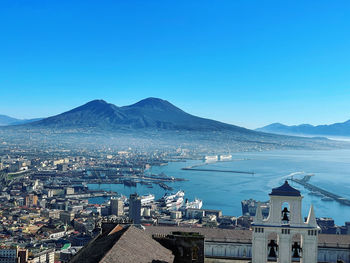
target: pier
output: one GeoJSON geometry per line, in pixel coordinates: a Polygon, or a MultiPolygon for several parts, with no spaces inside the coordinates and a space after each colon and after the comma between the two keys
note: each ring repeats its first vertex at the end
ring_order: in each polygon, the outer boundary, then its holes
{"type": "MultiPolygon", "coordinates": [[[[193,165],[188,167],[181,168],[181,170],[195,171],[214,172],[230,173],[241,174],[248,174],[253,175],[256,173],[248,171],[232,170],[213,169],[203,168],[201,167],[205,166],[219,162],[228,162],[237,161],[235,160],[229,160],[227,161],[223,161],[209,162],[198,164],[193,165]]],[[[239,160],[241,160],[240,158],[239,160]]]]}
{"type": "Polygon", "coordinates": [[[92,191],[88,193],[74,194],[65,195],[66,198],[77,199],[87,198],[96,197],[110,197],[117,196],[117,193],[115,192],[110,192],[92,191]]]}
{"type": "Polygon", "coordinates": [[[331,198],[336,201],[344,205],[350,206],[350,200],[343,197],[335,194],[323,189],[313,185],[309,183],[309,181],[311,177],[308,175],[301,179],[297,179],[292,177],[288,180],[290,180],[297,183],[301,185],[307,189],[313,192],[317,192],[322,194],[327,197],[331,198]]]}
{"type": "Polygon", "coordinates": [[[197,168],[193,167],[184,167],[186,168],[181,168],[182,170],[197,171],[214,172],[232,173],[241,174],[248,174],[253,175],[256,173],[247,171],[228,170],[214,169],[197,168]]]}

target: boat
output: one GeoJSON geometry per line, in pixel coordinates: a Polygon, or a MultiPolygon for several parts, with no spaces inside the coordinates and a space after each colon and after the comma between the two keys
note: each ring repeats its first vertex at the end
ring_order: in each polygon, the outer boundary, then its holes
{"type": "Polygon", "coordinates": [[[332,201],[334,200],[330,197],[324,196],[326,197],[321,198],[322,201],[332,201]]]}
{"type": "Polygon", "coordinates": [[[159,200],[165,205],[163,206],[168,206],[166,205],[171,203],[178,202],[176,201],[180,198],[182,198],[181,202],[183,202],[183,198],[185,194],[184,191],[180,190],[174,194],[171,194],[167,193],[159,200]]]}
{"type": "Polygon", "coordinates": [[[161,187],[165,190],[173,190],[173,188],[161,182],[159,183],[158,183],[160,187],[161,187]]]}
{"type": "Polygon", "coordinates": [[[194,201],[190,202],[187,199],[184,205],[185,210],[186,209],[191,208],[197,209],[201,209],[201,208],[203,204],[202,200],[201,200],[197,198],[196,197],[194,201]]]}
{"type": "Polygon", "coordinates": [[[219,155],[219,160],[222,161],[227,161],[232,159],[232,155],[228,154],[230,155],[219,155]]]}
{"type": "Polygon", "coordinates": [[[152,194],[150,194],[146,196],[141,196],[141,205],[147,205],[153,202],[155,198],[156,197],[152,194]]]}
{"type": "Polygon", "coordinates": [[[208,156],[210,155],[204,157],[204,159],[205,162],[214,162],[218,161],[218,157],[219,156],[215,155],[208,156]]]}
{"type": "Polygon", "coordinates": [[[168,208],[177,207],[181,207],[183,203],[183,199],[184,201],[183,197],[180,197],[180,196],[176,198],[173,201],[166,203],[166,207],[168,208]]]}

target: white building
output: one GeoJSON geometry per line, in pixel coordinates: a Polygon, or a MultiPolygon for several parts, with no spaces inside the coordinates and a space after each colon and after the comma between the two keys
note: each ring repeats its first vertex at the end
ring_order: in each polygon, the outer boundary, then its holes
{"type": "Polygon", "coordinates": [[[310,207],[309,214],[305,223],[302,216],[302,197],[299,191],[290,186],[286,180],[283,185],[277,188],[274,188],[270,194],[270,207],[269,216],[265,219],[263,218],[260,205],[258,206],[255,218],[252,224],[253,235],[252,242],[252,263],[264,263],[277,260],[278,263],[289,263],[293,262],[310,263],[316,263],[318,254],[318,236],[319,228],[317,225],[313,207],[310,207]]]}
{"type": "Polygon", "coordinates": [[[124,204],[122,199],[118,198],[111,198],[110,203],[110,213],[113,215],[122,216],[124,213],[124,204]]]}
{"type": "MultiPolygon", "coordinates": [[[[151,235],[154,234],[161,234],[165,235],[170,234],[175,231],[188,232],[199,232],[200,234],[205,236],[205,263],[221,263],[223,262],[252,263],[252,231],[248,229],[243,230],[239,229],[200,228],[171,226],[147,226],[145,231],[151,235]]],[[[318,263],[335,263],[339,262],[350,263],[350,235],[320,234],[318,237],[318,263]]]]}
{"type": "Polygon", "coordinates": [[[35,253],[33,253],[33,255],[29,257],[28,262],[29,263],[54,263],[55,261],[55,249],[49,249],[35,253]]]}

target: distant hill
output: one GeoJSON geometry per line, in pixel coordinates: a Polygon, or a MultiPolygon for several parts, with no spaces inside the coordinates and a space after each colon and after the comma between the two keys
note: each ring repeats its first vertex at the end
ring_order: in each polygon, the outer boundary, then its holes
{"type": "Polygon", "coordinates": [[[18,119],[4,115],[0,115],[0,126],[15,125],[23,124],[32,122],[37,121],[42,119],[43,118],[29,119],[18,119]]]}
{"type": "Polygon", "coordinates": [[[1,126],[10,125],[10,124],[15,122],[20,120],[4,115],[0,115],[0,124],[1,126]]]}
{"type": "Polygon", "coordinates": [[[28,145],[38,147],[49,144],[59,148],[63,145],[74,146],[80,149],[110,146],[139,148],[143,150],[151,148],[157,149],[162,148],[185,148],[207,153],[212,152],[257,151],[279,149],[322,149],[350,147],[343,142],[338,142],[317,138],[307,138],[274,134],[251,130],[241,127],[195,116],[185,112],[167,101],[157,98],[148,98],[131,105],[119,107],[103,100],[94,100],[61,114],[24,124],[1,127],[0,132],[0,137],[5,141],[19,142],[27,147],[28,145]]]}
{"type": "Polygon", "coordinates": [[[128,106],[118,107],[103,100],[94,100],[64,113],[25,125],[30,126],[54,128],[84,128],[104,130],[127,129],[143,129],[182,130],[207,131],[220,130],[232,130],[250,133],[256,133],[256,132],[240,127],[191,115],[183,111],[167,101],[156,98],[148,98],[128,106]]]}
{"type": "Polygon", "coordinates": [[[315,126],[308,124],[297,125],[289,126],[279,123],[274,123],[255,130],[259,131],[279,134],[298,135],[307,135],[320,136],[318,135],[327,136],[350,136],[350,120],[342,123],[337,123],[329,125],[321,125],[315,126]]]}

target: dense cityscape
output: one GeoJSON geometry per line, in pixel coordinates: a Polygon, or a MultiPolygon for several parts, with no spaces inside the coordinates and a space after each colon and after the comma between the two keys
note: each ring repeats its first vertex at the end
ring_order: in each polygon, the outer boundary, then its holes
{"type": "MultiPolygon", "coordinates": [[[[171,187],[173,181],[183,181],[188,179],[171,177],[164,174],[150,174],[150,167],[166,165],[170,162],[186,161],[192,159],[202,159],[206,162],[230,161],[232,155],[204,156],[184,148],[171,151],[139,152],[131,149],[119,151],[106,150],[78,152],[69,150],[53,151],[43,150],[34,152],[18,149],[9,149],[3,142],[0,166],[1,170],[1,205],[0,209],[1,219],[1,253],[8,253],[12,261],[7,262],[39,262],[68,262],[86,245],[99,234],[98,226],[105,222],[131,223],[147,228],[151,226],[176,227],[180,229],[211,229],[250,230],[258,206],[262,207],[262,213],[265,218],[269,215],[269,202],[260,202],[253,200],[242,200],[242,215],[223,215],[221,210],[206,209],[202,208],[203,203],[201,199],[187,200],[183,191],[171,187]],[[152,185],[156,184],[167,190],[167,194],[157,201],[154,195],[140,196],[136,193],[128,196],[115,192],[89,189],[88,184],[122,184],[126,187],[134,187],[138,184],[146,185],[152,192],[152,185]],[[105,202],[97,204],[92,201],[94,197],[103,197],[105,202]]],[[[331,218],[318,218],[317,223],[320,227],[320,233],[329,234],[350,235],[350,221],[343,226],[337,226],[331,218]]]]}

